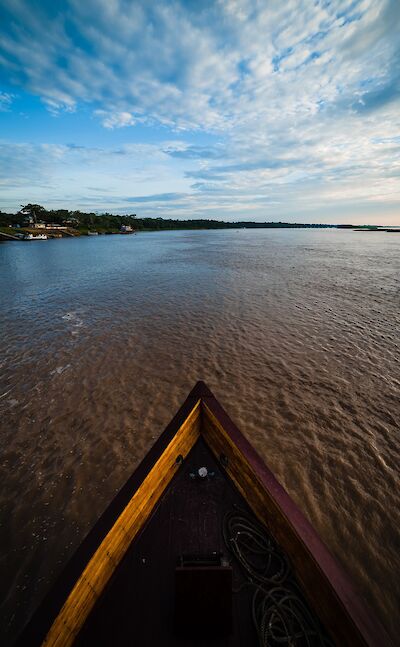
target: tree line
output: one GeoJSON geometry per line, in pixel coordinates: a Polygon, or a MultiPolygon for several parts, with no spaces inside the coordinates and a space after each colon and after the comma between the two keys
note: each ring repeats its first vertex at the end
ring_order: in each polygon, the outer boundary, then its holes
{"type": "Polygon", "coordinates": [[[122,225],[130,225],[137,230],[211,229],[265,228],[309,228],[330,227],[334,225],[275,222],[250,222],[246,221],[226,222],[218,220],[202,219],[190,219],[186,220],[157,218],[138,218],[136,214],[122,215],[116,215],[105,212],[100,214],[92,212],[83,212],[79,210],[70,211],[66,209],[50,210],[45,209],[42,205],[30,203],[22,206],[18,212],[13,214],[0,212],[0,226],[17,225],[22,226],[28,222],[44,222],[48,224],[67,224],[71,227],[89,229],[119,230],[122,225]]]}

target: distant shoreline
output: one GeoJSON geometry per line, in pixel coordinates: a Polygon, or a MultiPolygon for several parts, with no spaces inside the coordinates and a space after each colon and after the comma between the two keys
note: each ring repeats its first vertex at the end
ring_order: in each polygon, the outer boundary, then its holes
{"type": "Polygon", "coordinates": [[[109,213],[97,214],[92,212],[70,211],[66,209],[48,210],[41,205],[29,203],[21,208],[19,212],[13,214],[0,212],[0,240],[42,240],[54,238],[121,234],[128,235],[139,232],[166,231],[263,229],[340,229],[360,231],[373,231],[400,232],[400,227],[369,225],[309,223],[293,223],[278,221],[263,222],[247,221],[226,222],[221,220],[205,219],[186,219],[140,218],[136,214],[124,215],[114,215],[109,213]]]}
{"type": "Polygon", "coordinates": [[[13,235],[19,238],[19,234],[46,234],[49,238],[99,234],[126,234],[139,231],[183,230],[244,229],[319,229],[325,228],[350,229],[373,231],[389,230],[397,231],[396,227],[388,225],[382,226],[368,224],[356,225],[349,223],[344,224],[306,223],[274,221],[257,222],[253,221],[238,221],[230,222],[206,218],[180,219],[153,217],[139,217],[135,214],[120,215],[108,213],[83,212],[78,210],[58,209],[47,209],[39,204],[29,203],[21,207],[17,213],[7,213],[0,211],[0,233],[13,235]]]}
{"type": "Polygon", "coordinates": [[[355,232],[377,232],[400,233],[400,227],[390,227],[362,225],[327,225],[323,224],[257,223],[223,223],[219,220],[219,226],[187,226],[187,221],[182,221],[182,226],[176,226],[143,227],[127,232],[123,232],[113,229],[100,228],[89,230],[81,228],[77,229],[67,227],[59,228],[34,228],[30,227],[0,226],[0,242],[9,241],[26,242],[29,235],[31,241],[44,235],[49,239],[73,238],[102,235],[133,235],[139,233],[146,233],[166,231],[208,231],[217,230],[222,231],[231,230],[235,231],[245,229],[336,229],[349,230],[355,232]]]}

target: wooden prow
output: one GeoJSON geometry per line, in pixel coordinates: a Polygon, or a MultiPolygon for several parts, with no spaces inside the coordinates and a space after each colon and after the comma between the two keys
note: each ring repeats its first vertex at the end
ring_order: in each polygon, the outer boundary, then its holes
{"type": "Polygon", "coordinates": [[[180,457],[185,458],[201,434],[214,455],[261,522],[266,526],[287,555],[308,600],[327,629],[341,647],[375,647],[390,646],[391,642],[382,626],[365,605],[342,568],[330,553],[311,525],[218,402],[204,382],[199,380],[171,422],[96,524],[65,569],[57,584],[44,601],[22,634],[17,645],[70,647],[74,641],[126,551],[141,531],[181,463],[180,457]]]}

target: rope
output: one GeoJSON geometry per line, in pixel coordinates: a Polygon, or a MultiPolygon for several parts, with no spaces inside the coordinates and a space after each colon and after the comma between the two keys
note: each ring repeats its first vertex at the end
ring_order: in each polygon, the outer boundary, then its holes
{"type": "Polygon", "coordinates": [[[247,579],[235,592],[239,591],[245,586],[253,586],[255,590],[252,602],[252,614],[259,641],[260,647],[277,647],[283,645],[290,647],[332,647],[331,641],[323,634],[320,625],[302,598],[298,587],[293,577],[287,558],[281,551],[276,543],[266,532],[265,528],[247,516],[244,512],[235,510],[225,515],[223,526],[223,535],[226,546],[234,555],[245,572],[247,579]]]}
{"type": "Polygon", "coordinates": [[[280,584],[285,581],[289,573],[289,566],[286,556],[282,554],[277,545],[270,536],[267,536],[263,527],[257,524],[240,512],[230,512],[225,516],[223,528],[224,541],[228,549],[232,550],[237,559],[247,573],[251,583],[268,584],[280,584]]]}

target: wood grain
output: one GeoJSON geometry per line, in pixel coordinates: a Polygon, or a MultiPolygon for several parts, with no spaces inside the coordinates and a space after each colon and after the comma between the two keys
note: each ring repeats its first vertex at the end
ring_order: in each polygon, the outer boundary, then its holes
{"type": "Polygon", "coordinates": [[[79,578],[51,627],[43,643],[47,647],[69,647],[74,641],[90,612],[131,543],[151,514],[154,507],[178,468],[176,461],[178,455],[186,456],[198,438],[200,431],[200,401],[198,401],[169,444],[123,511],[96,551],[79,578]]]}

